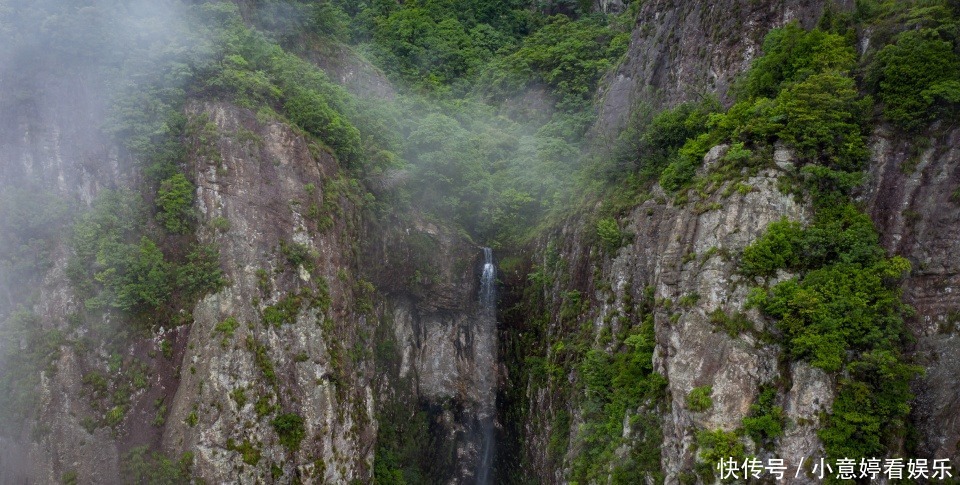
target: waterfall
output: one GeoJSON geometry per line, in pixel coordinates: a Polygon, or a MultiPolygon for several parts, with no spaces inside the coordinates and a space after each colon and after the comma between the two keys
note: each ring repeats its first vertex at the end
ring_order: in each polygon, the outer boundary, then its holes
{"type": "Polygon", "coordinates": [[[491,481],[491,474],[495,449],[494,423],[495,415],[497,345],[496,330],[496,272],[491,248],[483,248],[484,262],[480,283],[478,332],[483,338],[479,339],[477,366],[478,380],[483,387],[483,402],[479,418],[481,445],[476,475],[478,485],[488,485],[491,481]]]}

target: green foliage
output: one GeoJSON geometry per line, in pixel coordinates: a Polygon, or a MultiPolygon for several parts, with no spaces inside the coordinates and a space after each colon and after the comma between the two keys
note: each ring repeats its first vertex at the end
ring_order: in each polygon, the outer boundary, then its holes
{"type": "Polygon", "coordinates": [[[225,284],[215,248],[208,246],[196,246],[190,249],[184,265],[177,265],[167,259],[154,241],[141,235],[145,217],[142,200],[132,192],[106,191],[94,201],[92,209],[81,217],[75,226],[72,241],[74,251],[67,268],[68,276],[89,310],[118,309],[125,312],[140,313],[158,310],[171,304],[175,295],[185,298],[197,298],[208,292],[219,290],[225,284]]]}
{"type": "MultiPolygon", "coordinates": [[[[719,103],[711,99],[700,103],[683,103],[672,109],[664,110],[649,119],[645,110],[637,109],[623,133],[619,136],[614,155],[617,165],[609,176],[618,174],[625,170],[638,173],[640,180],[659,179],[664,171],[672,164],[671,174],[665,178],[670,181],[677,180],[670,186],[677,186],[700,165],[701,160],[681,159],[678,152],[690,140],[696,139],[707,132],[709,116],[720,108],[719,103]]],[[[687,154],[694,157],[693,151],[687,154]]]]}
{"type": "Polygon", "coordinates": [[[584,422],[577,437],[585,445],[573,464],[572,477],[579,481],[588,482],[595,477],[606,476],[607,464],[617,462],[622,466],[617,475],[625,476],[633,474],[633,481],[658,473],[660,456],[658,444],[662,439],[659,423],[653,411],[637,410],[643,404],[652,405],[662,396],[667,382],[660,374],[653,372],[652,356],[655,345],[652,317],[646,316],[637,330],[624,339],[617,352],[612,355],[598,349],[591,349],[586,352],[580,365],[581,381],[585,387],[584,422]],[[625,416],[631,416],[630,426],[642,442],[632,444],[633,455],[626,462],[616,457],[615,452],[622,443],[625,416]]]}
{"type": "Polygon", "coordinates": [[[860,99],[853,79],[841,73],[826,72],[809,76],[805,80],[791,85],[782,90],[775,100],[776,105],[771,114],[773,118],[782,120],[777,131],[779,138],[795,147],[799,155],[809,160],[818,162],[831,169],[851,172],[860,170],[868,154],[863,138],[865,113],[871,102],[867,99],[860,99]]]}
{"type": "MultiPolygon", "coordinates": [[[[904,363],[900,350],[906,337],[904,319],[912,310],[902,302],[898,281],[910,268],[909,262],[899,257],[885,259],[871,220],[850,203],[833,207],[820,207],[813,225],[805,229],[785,221],[770,226],[772,230],[745,251],[744,260],[755,274],[770,274],[781,268],[801,273],[798,277],[779,283],[768,291],[757,287],[751,295],[750,303],[776,319],[776,328],[781,331],[787,352],[795,359],[808,359],[812,364],[829,372],[845,371],[832,412],[820,434],[829,457],[880,456],[894,438],[903,434],[910,401],[909,382],[920,369],[904,363]]],[[[773,439],[781,427],[778,417],[780,413],[772,404],[772,397],[761,396],[760,402],[744,422],[746,430],[757,441],[773,439]]]]}
{"type": "Polygon", "coordinates": [[[602,218],[597,223],[597,234],[604,249],[607,253],[614,254],[624,244],[625,238],[616,220],[611,218],[602,218]]]}
{"type": "Polygon", "coordinates": [[[219,323],[215,326],[215,331],[223,334],[228,337],[232,337],[235,331],[239,326],[237,319],[231,316],[227,318],[223,321],[219,323]]]}
{"type": "Polygon", "coordinates": [[[254,361],[256,365],[271,386],[277,386],[277,375],[273,363],[268,354],[268,350],[266,346],[258,341],[252,336],[248,336],[246,342],[247,348],[253,353],[254,361]]]}
{"type": "Polygon", "coordinates": [[[164,260],[163,254],[157,245],[150,239],[142,237],[138,244],[127,244],[117,241],[103,240],[94,267],[94,279],[102,285],[102,289],[96,296],[85,301],[86,308],[93,310],[110,307],[130,312],[141,312],[158,309],[169,299],[172,289],[170,264],[164,260]]]}
{"type": "Polygon", "coordinates": [[[549,19],[547,24],[531,35],[525,38],[519,48],[510,54],[493,60],[481,80],[481,84],[492,87],[492,92],[501,95],[518,93],[531,82],[542,83],[550,87],[560,98],[560,106],[567,109],[579,107],[591,97],[600,78],[626,51],[629,34],[614,32],[604,23],[593,17],[573,20],[561,14],[549,19]]]}
{"type": "Polygon", "coordinates": [[[765,233],[758,239],[745,248],[741,262],[741,271],[749,276],[773,277],[778,270],[795,268],[801,266],[801,261],[804,232],[800,223],[789,221],[784,218],[769,225],[765,233]]]}
{"type": "Polygon", "coordinates": [[[956,38],[951,39],[935,29],[909,30],[898,36],[896,43],[888,45],[878,52],[870,73],[870,81],[883,105],[884,117],[901,128],[910,132],[916,132],[935,119],[946,117],[956,119],[957,108],[960,104],[960,56],[957,52],[956,38]]]}
{"type": "MultiPolygon", "coordinates": [[[[253,109],[264,108],[275,110],[331,148],[345,165],[356,170],[362,169],[365,161],[375,166],[382,157],[369,157],[364,145],[371,146],[370,155],[380,149],[389,148],[389,142],[382,137],[391,132],[382,126],[383,120],[377,117],[342,88],[331,82],[324,72],[270,41],[261,33],[245,26],[236,7],[227,6],[217,11],[215,34],[221,62],[207,67],[202,78],[202,91],[211,96],[230,96],[239,105],[253,109]],[[359,127],[366,128],[362,134],[359,127]]],[[[324,2],[313,6],[321,16],[337,9],[332,5],[324,2]]],[[[207,14],[211,13],[209,5],[201,8],[207,14]]]]}
{"type": "Polygon", "coordinates": [[[848,72],[855,66],[856,52],[844,37],[817,29],[807,32],[794,21],[781,28],[772,30],[766,37],[762,47],[763,55],[754,62],[744,78],[739,95],[743,98],[775,98],[785,85],[801,81],[812,75],[827,72],[848,72]]]}
{"type": "Polygon", "coordinates": [[[177,173],[161,183],[156,197],[157,213],[157,220],[168,232],[175,234],[183,234],[189,232],[193,220],[192,207],[194,195],[194,185],[181,173],[177,173]]]}
{"type": "Polygon", "coordinates": [[[703,386],[699,387],[696,387],[690,391],[686,398],[686,404],[688,409],[695,412],[701,412],[710,409],[713,405],[713,401],[711,397],[713,391],[712,386],[703,386]]]}
{"type": "Polygon", "coordinates": [[[219,262],[219,252],[215,246],[201,244],[190,246],[185,262],[176,268],[176,283],[179,290],[189,299],[200,298],[210,293],[214,293],[226,286],[228,282],[224,277],[219,262]]]}
{"type": "Polygon", "coordinates": [[[293,413],[286,413],[278,415],[272,422],[273,429],[278,433],[280,443],[286,447],[291,451],[295,451],[299,450],[300,444],[305,436],[306,432],[303,419],[299,414],[293,413]]]}
{"type": "Polygon", "coordinates": [[[776,285],[768,295],[756,299],[766,313],[778,319],[777,325],[789,343],[789,351],[795,358],[809,358],[813,365],[831,372],[839,371],[843,365],[848,351],[870,349],[876,346],[887,348],[900,340],[904,332],[903,317],[907,312],[907,307],[901,303],[899,290],[890,283],[909,270],[909,263],[900,257],[866,266],[852,263],[838,263],[808,272],[801,280],[790,280],[776,285]]]}
{"type": "Polygon", "coordinates": [[[870,218],[851,204],[846,203],[832,207],[825,207],[819,210],[814,223],[804,230],[799,223],[783,220],[772,223],[761,237],[745,249],[741,262],[741,271],[748,276],[772,277],[780,269],[794,272],[823,266],[832,262],[842,262],[869,265],[882,259],[883,254],[876,231],[870,218]]]}
{"type": "Polygon", "coordinates": [[[350,35],[349,28],[350,18],[344,10],[339,6],[329,1],[320,1],[313,4],[310,14],[308,29],[316,34],[338,41],[345,41],[350,35]]]}
{"type": "Polygon", "coordinates": [[[192,477],[193,453],[184,453],[179,460],[175,461],[157,451],[150,451],[146,445],[132,449],[124,458],[123,467],[126,483],[156,485],[173,485],[191,482],[192,477]]]}
{"type": "Polygon", "coordinates": [[[295,269],[302,265],[308,270],[312,270],[314,266],[313,258],[311,257],[310,250],[306,245],[300,243],[280,241],[280,252],[291,266],[295,269]]]}
{"type": "Polygon", "coordinates": [[[276,304],[268,306],[263,310],[263,321],[265,325],[271,325],[275,327],[279,327],[283,324],[292,324],[296,322],[296,318],[300,311],[303,301],[303,299],[300,293],[292,293],[279,300],[276,304]]]}
{"type": "Polygon", "coordinates": [[[713,431],[702,430],[697,433],[696,438],[696,443],[699,449],[698,454],[698,460],[708,466],[697,469],[700,470],[709,470],[709,477],[712,479],[717,464],[722,460],[726,460],[732,458],[739,463],[743,463],[746,457],[745,448],[743,443],[735,432],[728,432],[718,429],[713,431]]]}
{"type": "MultiPolygon", "coordinates": [[[[750,407],[749,415],[743,419],[743,428],[747,435],[759,446],[771,445],[775,439],[782,435],[785,421],[785,417],[782,408],[775,405],[776,393],[776,387],[761,387],[757,402],[750,407]]],[[[861,455],[865,456],[875,456],[873,455],[861,455]]]]}
{"type": "Polygon", "coordinates": [[[238,444],[232,439],[228,439],[226,445],[226,449],[230,451],[235,451],[241,454],[241,458],[244,463],[255,467],[259,462],[262,456],[261,450],[250,441],[246,439],[238,444]]]}
{"type": "Polygon", "coordinates": [[[288,96],[283,106],[284,110],[292,121],[309,133],[317,137],[334,149],[341,161],[350,166],[354,163],[359,161],[362,151],[360,134],[359,130],[343,118],[330,104],[321,93],[312,90],[298,89],[292,95],[288,96]]]}
{"type": "Polygon", "coordinates": [[[922,367],[905,364],[899,352],[893,349],[881,349],[863,353],[858,360],[849,365],[850,376],[841,380],[836,400],[826,425],[817,433],[823,441],[829,457],[834,459],[851,456],[879,456],[896,444],[896,440],[904,436],[908,427],[909,403],[914,397],[910,391],[910,383],[916,375],[922,371],[922,367]]]}
{"type": "Polygon", "coordinates": [[[64,485],[78,485],[78,472],[71,470],[62,474],[60,482],[64,485]]]}
{"type": "Polygon", "coordinates": [[[743,332],[754,329],[753,324],[747,316],[747,315],[741,312],[737,312],[731,315],[719,308],[709,313],[709,319],[711,323],[726,333],[732,338],[736,337],[743,332]]]}

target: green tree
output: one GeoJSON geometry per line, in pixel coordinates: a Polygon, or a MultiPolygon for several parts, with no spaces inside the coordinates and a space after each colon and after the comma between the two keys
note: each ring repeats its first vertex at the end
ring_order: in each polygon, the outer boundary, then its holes
{"type": "Polygon", "coordinates": [[[871,74],[871,81],[883,106],[884,117],[905,130],[916,132],[933,120],[942,117],[954,117],[960,102],[960,57],[957,53],[953,42],[947,41],[934,29],[905,32],[899,36],[896,43],[884,47],[877,55],[871,74]]]}
{"type": "Polygon", "coordinates": [[[802,156],[809,160],[819,162],[832,169],[844,171],[857,171],[862,168],[867,156],[867,152],[864,140],[864,115],[870,104],[869,100],[860,98],[854,80],[835,71],[810,75],[804,80],[785,88],[776,98],[776,105],[771,116],[781,120],[778,135],[784,141],[794,146],[802,156]]]}
{"type": "Polygon", "coordinates": [[[186,234],[192,226],[193,216],[192,207],[195,187],[181,172],[163,181],[159,188],[156,199],[158,222],[172,234],[186,234]]]}

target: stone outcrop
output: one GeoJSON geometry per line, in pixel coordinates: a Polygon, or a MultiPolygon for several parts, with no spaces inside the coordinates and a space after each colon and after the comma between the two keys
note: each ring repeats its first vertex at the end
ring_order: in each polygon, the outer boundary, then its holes
{"type": "MultiPolygon", "coordinates": [[[[599,114],[595,131],[598,136],[614,135],[624,126],[632,111],[641,107],[659,108],[673,106],[685,101],[696,101],[708,96],[716,96],[726,103],[730,98],[730,91],[737,76],[748,68],[752,60],[759,55],[764,36],[772,29],[795,20],[808,29],[816,24],[828,2],[823,0],[790,0],[782,2],[761,2],[748,0],[694,1],[654,0],[642,3],[626,56],[621,65],[607,76],[601,87],[599,114]]],[[[853,1],[833,2],[835,8],[851,8],[853,1]]]]}

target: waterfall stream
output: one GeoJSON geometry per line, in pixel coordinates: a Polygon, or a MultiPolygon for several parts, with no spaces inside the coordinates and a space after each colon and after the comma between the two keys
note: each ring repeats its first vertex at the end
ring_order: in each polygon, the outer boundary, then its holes
{"type": "Polygon", "coordinates": [[[481,446],[476,475],[478,485],[486,485],[490,483],[495,451],[494,425],[495,413],[497,348],[496,329],[496,271],[493,260],[492,249],[483,247],[484,263],[480,282],[478,334],[483,336],[477,350],[482,358],[477,361],[478,380],[483,386],[483,396],[482,411],[479,416],[481,446]]]}

